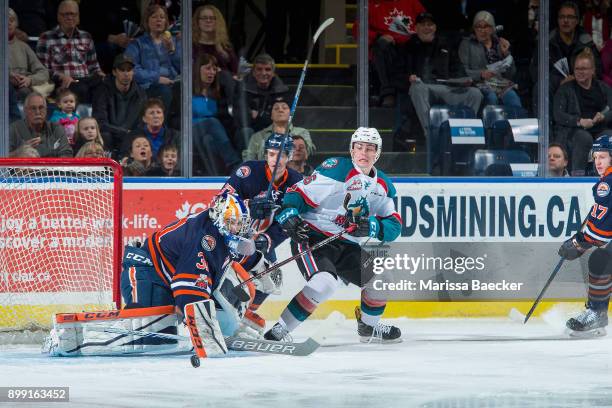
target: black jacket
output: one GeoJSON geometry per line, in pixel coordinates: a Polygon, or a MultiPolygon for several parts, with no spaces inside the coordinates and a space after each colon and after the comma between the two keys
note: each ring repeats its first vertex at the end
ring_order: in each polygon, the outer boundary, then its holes
{"type": "Polygon", "coordinates": [[[407,43],[402,46],[401,53],[403,61],[403,68],[399,78],[393,81],[406,90],[408,83],[408,77],[413,74],[420,78],[426,83],[436,83],[436,79],[446,79],[466,77],[467,75],[465,69],[458,56],[457,49],[449,47],[447,41],[437,35],[432,43],[424,43],[415,35],[407,43]],[[426,67],[430,67],[428,74],[424,71],[426,67]],[[429,58],[429,65],[425,63],[427,58],[429,58]]]}
{"type": "Polygon", "coordinates": [[[114,77],[110,76],[103,81],[103,86],[99,86],[99,90],[94,96],[92,106],[92,114],[99,124],[101,133],[105,144],[105,149],[110,150],[116,153],[129,138],[133,135],[135,130],[141,125],[142,110],[147,99],[145,91],[141,88],[133,81],[130,90],[125,94],[121,94],[117,89],[114,82],[114,77]],[[123,97],[129,109],[124,121],[120,122],[118,118],[118,99],[123,97]]]}
{"type": "Polygon", "coordinates": [[[239,127],[250,127],[256,132],[272,124],[271,113],[273,102],[282,97],[291,107],[291,101],[288,99],[289,95],[289,89],[277,75],[273,78],[268,89],[264,90],[258,87],[253,75],[249,74],[243,81],[239,81],[234,92],[234,117],[239,125],[239,127]],[[257,116],[254,120],[251,115],[251,111],[259,112],[257,116]]]}
{"type": "MultiPolygon", "coordinates": [[[[554,140],[560,143],[566,143],[569,137],[575,130],[579,129],[578,122],[583,116],[580,109],[579,94],[577,88],[579,85],[573,80],[562,85],[558,90],[555,95],[553,103],[554,125],[554,140]]],[[[594,80],[592,86],[599,87],[607,100],[607,106],[612,107],[612,90],[604,81],[594,80]]],[[[604,115],[605,119],[604,123],[599,126],[602,130],[610,125],[612,121],[612,110],[608,110],[604,115]]],[[[606,105],[600,107],[601,112],[605,109],[606,105]]]]}
{"type": "MultiPolygon", "coordinates": [[[[586,48],[590,48],[593,54],[595,60],[596,74],[597,78],[602,78],[603,68],[599,53],[590,35],[584,31],[581,27],[576,27],[576,31],[573,42],[569,45],[570,53],[568,60],[570,74],[573,74],[573,68],[575,59],[578,54],[586,48]]],[[[552,96],[558,90],[561,82],[564,78],[562,74],[554,67],[554,63],[566,56],[563,50],[563,42],[557,29],[554,29],[549,36],[549,53],[550,91],[552,96]]],[[[530,71],[533,81],[537,84],[538,76],[538,49],[536,44],[530,69],[530,71]]]]}

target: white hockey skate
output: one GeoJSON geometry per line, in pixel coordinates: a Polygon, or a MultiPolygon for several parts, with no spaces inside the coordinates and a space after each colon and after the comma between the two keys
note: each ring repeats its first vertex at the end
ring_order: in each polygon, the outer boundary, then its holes
{"type": "Polygon", "coordinates": [[[608,319],[607,310],[593,310],[587,303],[587,308],[579,315],[568,320],[566,324],[568,334],[572,337],[588,338],[606,336],[606,327],[608,323],[608,319]]]}

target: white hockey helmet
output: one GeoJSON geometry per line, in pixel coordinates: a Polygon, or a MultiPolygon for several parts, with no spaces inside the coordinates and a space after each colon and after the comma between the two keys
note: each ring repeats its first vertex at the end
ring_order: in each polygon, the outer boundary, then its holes
{"type": "Polygon", "coordinates": [[[355,142],[359,142],[375,144],[377,148],[375,162],[379,159],[381,153],[382,147],[382,139],[379,133],[376,128],[360,127],[352,134],[349,150],[349,152],[351,151],[355,142]]]}

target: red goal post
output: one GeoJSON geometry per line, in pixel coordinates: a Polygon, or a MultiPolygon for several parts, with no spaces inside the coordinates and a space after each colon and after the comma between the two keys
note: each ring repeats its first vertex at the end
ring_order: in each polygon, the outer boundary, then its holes
{"type": "Polygon", "coordinates": [[[122,250],[122,170],[120,165],[111,159],[93,158],[0,158],[0,331],[32,330],[50,327],[52,315],[61,312],[79,312],[85,310],[100,310],[121,307],[120,277],[122,250]]]}

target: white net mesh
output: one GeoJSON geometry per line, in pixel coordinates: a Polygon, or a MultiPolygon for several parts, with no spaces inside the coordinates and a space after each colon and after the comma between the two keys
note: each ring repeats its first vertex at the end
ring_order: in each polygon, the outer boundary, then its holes
{"type": "Polygon", "coordinates": [[[115,207],[119,201],[114,186],[115,170],[110,166],[84,164],[91,161],[74,160],[74,164],[55,165],[33,159],[24,166],[0,158],[0,332],[34,330],[50,327],[52,315],[59,312],[72,312],[113,308],[113,278],[116,268],[113,261],[119,255],[114,241],[115,207]]]}

